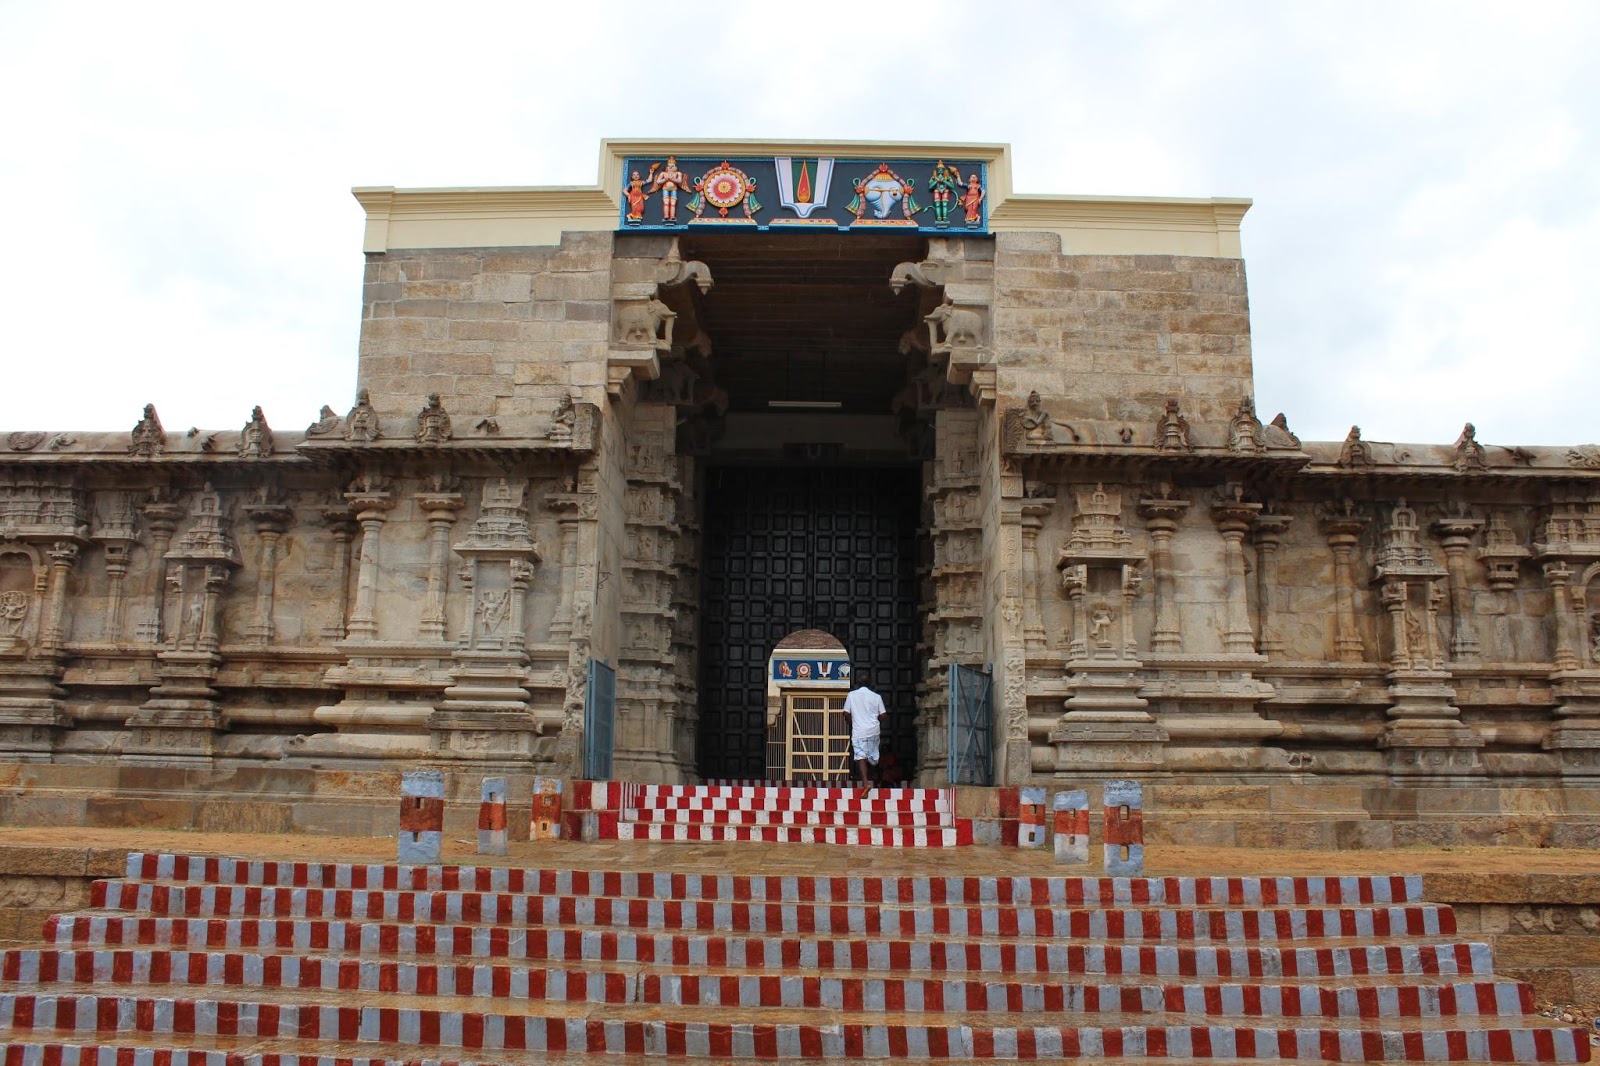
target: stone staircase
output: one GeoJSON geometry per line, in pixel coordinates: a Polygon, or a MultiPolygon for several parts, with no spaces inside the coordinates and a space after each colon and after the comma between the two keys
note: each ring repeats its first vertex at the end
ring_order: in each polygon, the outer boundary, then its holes
{"type": "Polygon", "coordinates": [[[1451,909],[1422,902],[1420,877],[1149,878],[936,876],[777,876],[266,861],[134,853],[123,878],[95,883],[91,909],[50,919],[44,946],[0,953],[0,1064],[131,1066],[417,1062],[529,1063],[686,1058],[741,1062],[1217,1059],[1268,1061],[1588,1061],[1588,1036],[1535,1018],[1529,988],[1495,978],[1488,947],[1459,939],[1451,909]]]}
{"type": "Polygon", "coordinates": [[[898,848],[970,845],[973,841],[971,820],[954,818],[954,795],[948,789],[886,788],[862,795],[858,789],[843,787],[760,785],[596,785],[578,801],[609,815],[597,820],[596,839],[696,842],[745,841],[840,844],[898,848]]]}

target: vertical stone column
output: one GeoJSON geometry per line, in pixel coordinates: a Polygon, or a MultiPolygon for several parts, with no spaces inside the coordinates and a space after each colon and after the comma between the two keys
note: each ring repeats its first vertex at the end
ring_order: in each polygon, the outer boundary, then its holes
{"type": "Polygon", "coordinates": [[[65,611],[66,589],[71,569],[78,557],[79,549],[77,544],[65,540],[56,542],[48,549],[49,569],[45,615],[41,633],[40,647],[42,651],[51,652],[59,651],[65,641],[65,611]]]}
{"type": "Polygon", "coordinates": [[[1070,659],[1082,659],[1088,656],[1086,608],[1084,604],[1088,581],[1087,566],[1080,564],[1062,568],[1061,579],[1069,601],[1071,613],[1071,627],[1068,644],[1068,654],[1070,659]]]}
{"type": "Polygon", "coordinates": [[[427,590],[419,630],[420,638],[429,641],[444,641],[446,637],[446,604],[448,573],[450,529],[465,503],[460,493],[447,491],[417,493],[415,498],[424,512],[429,525],[430,548],[427,590]]]}
{"type": "Polygon", "coordinates": [[[1020,523],[1025,573],[1024,604],[1024,640],[1028,652],[1043,651],[1047,648],[1047,636],[1043,623],[1037,542],[1045,517],[1054,501],[1047,499],[1029,499],[1022,502],[1020,523]]]}
{"type": "Polygon", "coordinates": [[[1390,661],[1396,669],[1410,669],[1413,665],[1413,657],[1406,625],[1407,614],[1408,590],[1406,583],[1401,581],[1387,581],[1381,586],[1380,600],[1388,614],[1391,637],[1391,648],[1390,661]]]}
{"type": "Polygon", "coordinates": [[[557,586],[558,601],[551,620],[550,639],[554,642],[564,641],[572,636],[578,541],[578,524],[582,519],[581,500],[574,492],[551,493],[546,501],[557,515],[559,540],[556,559],[559,575],[557,586]]]}
{"type": "Polygon", "coordinates": [[[252,643],[262,646],[269,645],[274,637],[273,611],[275,596],[275,584],[279,543],[292,515],[291,510],[283,504],[263,501],[245,506],[244,510],[251,519],[260,542],[259,568],[254,619],[245,630],[252,643]]]}
{"type": "Polygon", "coordinates": [[[184,512],[178,504],[162,499],[156,499],[144,505],[142,512],[151,531],[152,539],[149,595],[153,605],[153,614],[150,620],[138,628],[136,639],[152,644],[162,644],[166,638],[163,608],[168,569],[166,557],[174,533],[184,512]]]}
{"type": "Polygon", "coordinates": [[[346,494],[346,499],[350,502],[362,531],[357,578],[356,602],[348,623],[349,639],[370,641],[377,639],[376,606],[377,585],[380,563],[380,539],[387,512],[393,505],[391,494],[374,478],[363,478],[359,487],[346,494]]]}
{"type": "Polygon", "coordinates": [[[1543,571],[1547,584],[1551,589],[1555,634],[1554,665],[1558,671],[1577,670],[1581,664],[1574,639],[1569,590],[1573,574],[1571,569],[1563,560],[1553,560],[1543,564],[1543,571]]]}
{"type": "Polygon", "coordinates": [[[322,633],[324,640],[343,641],[347,636],[346,623],[349,612],[349,592],[350,546],[354,536],[355,520],[352,511],[341,507],[331,507],[323,511],[324,521],[329,529],[333,540],[333,558],[335,614],[333,622],[325,626],[322,633]]]}
{"type": "Polygon", "coordinates": [[[105,635],[106,639],[113,642],[121,642],[125,636],[125,580],[130,567],[130,543],[122,541],[108,541],[105,545],[108,588],[105,635]]]}
{"type": "Polygon", "coordinates": [[[1364,660],[1364,651],[1356,624],[1353,582],[1353,554],[1360,535],[1367,523],[1365,516],[1345,516],[1324,518],[1321,527],[1334,558],[1335,618],[1334,659],[1340,662],[1360,662],[1364,660]]]}
{"type": "Polygon", "coordinates": [[[1224,489],[1224,498],[1212,506],[1213,518],[1223,541],[1224,551],[1225,597],[1223,648],[1227,654],[1249,655],[1255,653],[1255,641],[1249,618],[1243,540],[1262,504],[1243,501],[1238,485],[1224,489]]]}
{"type": "Polygon", "coordinates": [[[1153,579],[1153,605],[1154,619],[1151,638],[1151,650],[1158,654],[1174,654],[1181,651],[1182,641],[1175,599],[1175,576],[1173,572],[1172,538],[1191,502],[1165,496],[1141,500],[1139,510],[1151,539],[1150,561],[1153,579]]]}
{"type": "Polygon", "coordinates": [[[1264,655],[1282,653],[1285,644],[1276,629],[1274,613],[1278,576],[1278,553],[1284,534],[1293,519],[1289,515],[1259,514],[1254,518],[1253,537],[1257,550],[1257,650],[1264,655]]]}
{"type": "Polygon", "coordinates": [[[1450,658],[1457,661],[1474,660],[1480,656],[1480,642],[1468,610],[1467,597],[1466,562],[1468,549],[1475,534],[1484,523],[1482,519],[1461,515],[1436,520],[1432,525],[1444,551],[1447,574],[1448,598],[1451,627],[1450,658]]]}

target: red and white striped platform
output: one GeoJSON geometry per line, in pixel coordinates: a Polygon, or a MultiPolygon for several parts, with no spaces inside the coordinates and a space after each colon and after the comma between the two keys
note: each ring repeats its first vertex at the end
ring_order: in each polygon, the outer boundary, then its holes
{"type": "Polygon", "coordinates": [[[220,857],[133,854],[124,877],[95,884],[89,909],[50,919],[46,945],[0,951],[0,1066],[186,1066],[569,1062],[599,1056],[751,1063],[1203,1058],[1262,1061],[1585,1062],[1590,1053],[1588,1034],[1537,1018],[1528,986],[1495,977],[1488,946],[1459,937],[1451,909],[1425,902],[1420,877],[1157,878],[934,876],[759,876],[500,867],[245,861],[220,857]]]}

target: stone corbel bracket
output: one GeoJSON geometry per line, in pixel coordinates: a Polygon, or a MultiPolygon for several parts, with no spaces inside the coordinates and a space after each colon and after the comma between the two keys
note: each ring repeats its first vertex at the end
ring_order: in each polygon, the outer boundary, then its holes
{"type": "Polygon", "coordinates": [[[709,357],[710,340],[699,327],[695,295],[709,292],[714,282],[706,263],[681,259],[677,240],[673,240],[663,257],[620,257],[613,260],[612,289],[612,338],[607,360],[607,395],[613,401],[622,399],[629,380],[654,381],[661,377],[663,359],[672,358],[675,347],[687,343],[709,357]]]}

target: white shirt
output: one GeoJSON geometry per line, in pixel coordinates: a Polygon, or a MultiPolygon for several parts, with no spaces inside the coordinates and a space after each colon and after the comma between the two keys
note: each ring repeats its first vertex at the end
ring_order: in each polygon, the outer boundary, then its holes
{"type": "Polygon", "coordinates": [[[866,739],[879,736],[880,732],[879,718],[886,714],[886,708],[880,696],[868,687],[862,686],[850,692],[845,700],[844,709],[851,715],[853,739],[866,739]]]}

